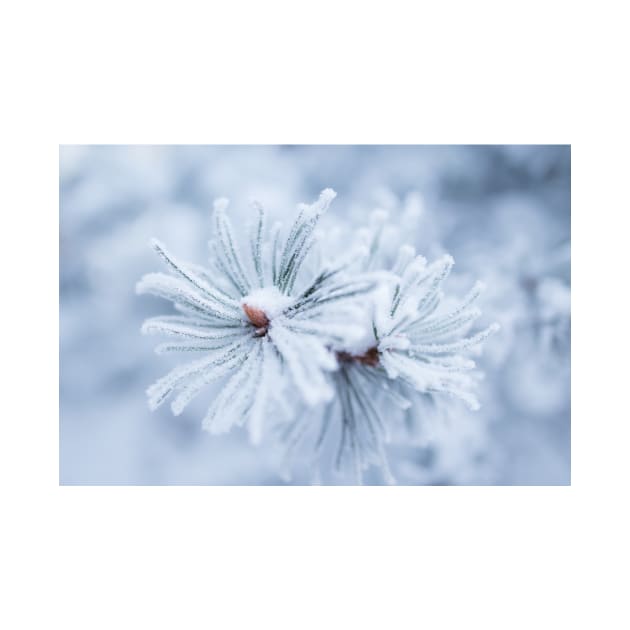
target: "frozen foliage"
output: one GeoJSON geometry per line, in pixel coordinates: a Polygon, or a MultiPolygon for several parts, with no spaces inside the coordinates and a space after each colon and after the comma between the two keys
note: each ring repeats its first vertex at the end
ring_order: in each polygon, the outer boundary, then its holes
{"type": "Polygon", "coordinates": [[[266,417],[280,417],[276,409],[272,415],[269,408],[289,406],[282,395],[289,381],[309,406],[330,399],[334,393],[325,374],[337,368],[334,345],[352,340],[361,331],[354,323],[361,314],[355,298],[372,290],[375,284],[363,275],[347,279],[340,275],[341,265],[321,266],[313,276],[302,273],[305,261],[315,243],[314,228],[336,194],[327,188],[313,205],[301,205],[296,219],[286,236],[281,236],[282,225],[276,224],[267,232],[264,208],[256,203],[257,220],[253,227],[247,257],[238,248],[233,228],[226,212],[227,200],[215,201],[213,222],[215,238],[210,243],[210,265],[207,269],[178,261],[156,240],[152,244],[171,272],[145,275],[137,286],[137,293],[150,293],[172,301],[180,314],[152,318],[143,323],[143,333],[173,336],[177,340],[159,345],[155,351],[199,353],[201,358],[176,368],[148,388],[149,406],[155,410],[170,396],[175,396],[170,407],[177,416],[206,385],[228,376],[227,382],[210,407],[203,421],[203,427],[214,433],[226,432],[235,424],[247,424],[254,444],[260,442],[266,417]]]}
{"type": "MultiPolygon", "coordinates": [[[[457,261],[443,285],[442,313],[455,308],[479,279],[487,286],[478,302],[484,313],[461,338],[474,335],[496,320],[502,331],[483,345],[483,355],[472,347],[464,355],[479,367],[464,373],[476,380],[471,392],[483,406],[472,412],[464,401],[446,393],[418,393],[399,379],[384,381],[411,405],[405,410],[378,387],[369,387],[370,399],[384,420],[389,441],[382,440],[392,475],[399,484],[561,484],[570,483],[570,147],[547,146],[81,146],[60,148],[60,483],[69,484],[279,484],[285,447],[290,449],[290,484],[311,483],[314,466],[324,484],[353,483],[356,477],[348,433],[339,473],[334,470],[341,440],[341,407],[337,380],[343,367],[357,368],[356,361],[324,373],[335,402],[325,439],[314,455],[328,402],[306,405],[288,373],[281,393],[268,405],[260,446],[252,448],[247,426],[216,435],[201,432],[201,420],[232,374],[207,385],[177,418],[169,408],[179,389],[155,413],[149,410],[143,390],[176,365],[201,358],[203,354],[166,353],[151,361],[148,354],[155,337],[140,336],[137,330],[144,319],[168,313],[162,298],[134,296],[133,285],[146,271],[174,272],[156,267],[155,251],[145,245],[152,234],[181,259],[207,265],[207,236],[217,236],[212,223],[212,200],[223,195],[231,198],[229,212],[245,263],[251,267],[248,223],[256,225],[257,211],[247,208],[252,197],[264,200],[269,225],[282,220],[286,237],[296,216],[294,201],[316,199],[319,191],[331,185],[340,195],[315,228],[323,234],[303,264],[299,283],[341,254],[348,258],[369,245],[376,223],[363,230],[373,209],[382,208],[374,219],[383,223],[378,252],[367,271],[391,270],[405,242],[433,264],[449,254],[457,261]]],[[[368,349],[370,312],[365,307],[360,326],[365,335],[347,344],[347,352],[358,354],[368,349]]],[[[377,289],[361,298],[366,305],[391,296],[392,285],[380,277],[377,289]]],[[[362,469],[363,483],[380,484],[386,480],[378,464],[362,469]]],[[[364,259],[350,262],[346,273],[365,272],[364,259]]],[[[254,307],[270,305],[256,302],[255,288],[249,298],[254,307]]],[[[359,425],[362,441],[369,426],[359,425]]],[[[163,342],[186,341],[169,335],[163,342]]]]}
{"type": "MultiPolygon", "coordinates": [[[[407,411],[421,407],[424,412],[415,416],[421,424],[430,424],[435,413],[420,402],[419,396],[432,399],[447,395],[461,400],[473,411],[481,407],[474,393],[478,374],[474,373],[475,362],[466,356],[499,328],[496,323],[474,334],[467,334],[472,324],[482,314],[475,304],[484,286],[478,282],[461,301],[445,300],[442,288],[454,263],[452,257],[445,256],[430,264],[409,245],[402,245],[391,269],[377,290],[362,298],[364,332],[358,343],[336,347],[339,370],[332,376],[337,394],[324,411],[315,444],[316,453],[320,451],[331,425],[331,419],[337,419],[341,427],[335,466],[340,469],[344,460],[349,460],[356,481],[361,482],[364,470],[370,463],[380,466],[387,483],[394,481],[388,465],[385,451],[397,410],[407,411]]],[[[388,214],[377,210],[372,216],[373,229],[363,231],[361,270],[368,271],[383,264],[382,242],[388,214]]],[[[312,419],[303,419],[293,435],[293,444],[307,432],[312,419]]]]}
{"type": "Polygon", "coordinates": [[[294,410],[295,397],[310,408],[323,403],[323,417],[314,446],[315,463],[333,420],[341,426],[336,469],[348,455],[356,482],[361,482],[364,469],[371,463],[381,466],[386,482],[394,482],[385,453],[392,406],[408,411],[416,394],[459,398],[472,410],[480,409],[475,393],[475,362],[466,356],[499,327],[495,324],[475,334],[467,333],[481,311],[474,305],[483,287],[478,282],[460,302],[444,300],[443,285],[455,261],[447,255],[430,264],[409,245],[400,246],[396,260],[389,270],[382,269],[385,256],[381,248],[387,214],[377,210],[372,217],[372,229],[361,230],[359,241],[346,254],[328,258],[317,248],[316,226],[336,194],[327,188],[313,205],[299,205],[297,217],[286,235],[278,222],[268,231],[263,206],[253,203],[257,218],[251,228],[247,255],[243,255],[227,213],[227,199],[215,200],[209,268],[179,261],[154,239],[152,245],[171,273],[150,273],[137,284],[137,293],[150,293],[173,302],[179,314],[149,318],[142,327],[143,333],[169,335],[176,339],[157,346],[157,354],[176,352],[197,353],[201,358],[177,367],[147,389],[150,409],[155,409],[172,396],[171,409],[176,416],[211,382],[227,379],[203,419],[203,427],[213,433],[224,433],[236,425],[247,425],[252,443],[258,444],[273,421],[287,423],[284,438],[291,450],[317,422],[318,413],[294,410]]]}

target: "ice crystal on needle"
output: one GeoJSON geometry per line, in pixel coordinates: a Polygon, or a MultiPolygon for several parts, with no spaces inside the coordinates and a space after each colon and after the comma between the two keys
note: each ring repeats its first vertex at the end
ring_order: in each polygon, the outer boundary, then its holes
{"type": "Polygon", "coordinates": [[[469,336],[469,329],[481,312],[473,305],[482,288],[479,283],[459,302],[444,299],[442,288],[454,261],[447,255],[430,264],[410,246],[399,247],[395,264],[386,266],[381,244],[386,215],[380,211],[373,215],[372,225],[344,255],[314,267],[310,254],[317,243],[314,228],[336,194],[327,188],[313,205],[299,205],[297,218],[284,236],[280,223],[267,230],[264,208],[258,203],[247,255],[240,250],[227,211],[227,200],[215,201],[209,268],[181,262],[156,241],[152,244],[171,272],[147,274],[137,285],[138,293],[151,293],[172,301],[180,314],[151,318],[144,323],[143,332],[173,336],[175,340],[157,346],[157,353],[178,352],[198,353],[201,358],[175,368],[148,389],[149,403],[153,410],[172,395],[172,412],[178,415],[205,386],[221,379],[227,380],[208,410],[202,425],[212,432],[225,432],[235,425],[247,424],[253,442],[259,442],[270,420],[269,405],[301,401],[309,408],[319,404],[323,412],[321,425],[312,411],[287,415],[284,436],[289,452],[315,428],[315,462],[333,425],[337,425],[339,440],[336,457],[337,469],[345,460],[351,461],[358,483],[367,465],[380,465],[387,480],[392,482],[385,451],[393,408],[408,409],[417,395],[456,397],[476,410],[474,363],[467,354],[496,329],[494,325],[469,336]]]}
{"type": "MultiPolygon", "coordinates": [[[[448,306],[441,289],[455,262],[448,255],[430,264],[411,247],[403,245],[391,270],[391,277],[367,300],[365,311],[369,316],[362,338],[357,342],[337,347],[338,371],[331,376],[337,395],[325,407],[315,445],[316,457],[331,427],[333,418],[338,417],[341,427],[336,459],[337,469],[346,459],[353,466],[356,481],[361,482],[363,470],[370,464],[380,466],[387,482],[393,482],[385,452],[385,443],[389,441],[389,427],[394,409],[407,410],[420,395],[455,397],[463,401],[474,411],[480,406],[473,392],[476,384],[475,363],[466,354],[477,347],[499,327],[495,324],[475,334],[466,334],[481,313],[474,305],[483,288],[478,282],[464,299],[448,306]]],[[[368,240],[362,270],[373,269],[381,264],[380,243],[386,216],[378,212],[373,215],[373,230],[365,232],[368,240]]],[[[289,440],[295,446],[307,428],[303,425],[295,429],[289,440]]]]}
{"type": "Polygon", "coordinates": [[[148,389],[149,405],[153,410],[173,395],[171,407],[174,414],[180,414],[191,400],[209,383],[229,377],[225,385],[212,403],[203,422],[204,428],[216,433],[227,431],[235,424],[248,424],[252,441],[258,442],[262,436],[268,403],[285,401],[282,395],[288,380],[309,406],[330,399],[334,393],[326,373],[338,368],[333,346],[349,341],[358,334],[356,297],[373,289],[373,283],[363,277],[341,278],[339,266],[324,266],[307,279],[303,266],[315,242],[315,227],[335,196],[334,190],[325,189],[313,205],[300,205],[298,215],[285,238],[281,237],[282,226],[276,223],[268,233],[265,223],[265,212],[261,204],[255,204],[257,219],[252,232],[247,257],[239,250],[232,225],[226,213],[227,199],[215,202],[213,220],[214,238],[210,243],[210,268],[178,261],[160,242],[153,241],[153,246],[171,273],[150,273],[137,284],[137,293],[150,293],[172,301],[180,314],[152,318],[143,323],[142,332],[173,336],[176,340],[158,345],[157,353],[177,352],[198,353],[201,358],[177,367],[148,389]]]}

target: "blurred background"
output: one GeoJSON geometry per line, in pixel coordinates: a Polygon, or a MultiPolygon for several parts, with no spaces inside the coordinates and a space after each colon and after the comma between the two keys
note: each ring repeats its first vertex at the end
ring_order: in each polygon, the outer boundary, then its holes
{"type": "MultiPolygon", "coordinates": [[[[499,145],[463,146],[64,146],[60,149],[60,484],[281,484],[278,449],[250,447],[245,431],[238,429],[225,436],[209,436],[199,426],[209,399],[202,396],[181,417],[173,417],[167,405],[151,414],[146,405],[145,388],[177,363],[177,358],[153,355],[156,339],[139,335],[143,318],[171,311],[170,303],[134,294],[135,283],[144,273],[162,269],[148,241],[157,236],[180,258],[204,264],[212,199],[223,196],[230,198],[232,215],[237,225],[252,198],[260,200],[274,218],[292,217],[298,201],[312,202],[323,188],[330,187],[339,193],[325,221],[359,229],[374,208],[385,208],[404,230],[407,241],[430,260],[444,251],[453,254],[457,265],[445,288],[462,294],[479,278],[488,286],[480,301],[484,322],[499,321],[502,331],[489,340],[478,362],[485,375],[479,395],[483,407],[477,412],[458,411],[461,415],[429,445],[391,448],[390,459],[399,484],[570,484],[570,146],[499,145]]],[[[290,483],[307,484],[311,479],[298,471],[290,483]]],[[[382,483],[378,473],[365,478],[368,483],[382,483]]],[[[345,483],[332,477],[326,483],[345,483]]]]}

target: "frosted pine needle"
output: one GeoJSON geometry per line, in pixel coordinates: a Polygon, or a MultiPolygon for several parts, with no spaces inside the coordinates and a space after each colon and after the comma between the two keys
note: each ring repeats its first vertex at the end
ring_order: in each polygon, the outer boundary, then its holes
{"type": "Polygon", "coordinates": [[[297,217],[286,233],[278,222],[268,230],[264,208],[257,203],[253,206],[256,217],[246,250],[240,248],[223,198],[215,202],[209,268],[179,261],[155,240],[152,245],[170,272],[148,274],[137,284],[138,293],[150,293],[172,301],[178,313],[146,320],[142,332],[173,337],[156,348],[157,353],[186,352],[200,357],[175,368],[148,389],[149,406],[154,410],[170,397],[173,414],[179,414],[207,385],[220,380],[225,381],[203,420],[203,427],[214,433],[229,431],[233,425],[247,424],[252,442],[259,443],[268,428],[271,406],[291,403],[293,391],[308,408],[318,404],[323,412],[319,424],[313,410],[287,417],[283,436],[289,454],[315,430],[313,461],[315,468],[333,429],[338,438],[335,460],[338,469],[350,462],[359,484],[368,465],[380,466],[388,483],[394,481],[388,467],[385,446],[390,437],[392,410],[408,411],[419,395],[438,401],[442,396],[460,399],[473,410],[480,407],[474,393],[478,376],[469,355],[499,326],[494,325],[471,335],[469,331],[481,312],[474,306],[483,286],[479,283],[460,301],[445,299],[442,289],[455,261],[448,255],[430,264],[410,246],[399,247],[395,262],[386,266],[382,243],[388,215],[380,210],[373,214],[371,227],[360,232],[360,243],[324,264],[313,266],[316,226],[336,194],[327,188],[313,205],[299,205],[297,217]]]}
{"type": "Polygon", "coordinates": [[[156,240],[151,243],[170,273],[152,273],[143,277],[137,285],[137,292],[157,295],[173,302],[179,314],[150,318],[142,327],[143,333],[169,336],[174,339],[155,348],[158,353],[182,352],[199,354],[200,358],[175,368],[147,390],[150,408],[155,409],[171,397],[171,409],[176,416],[209,384],[222,379],[227,379],[220,393],[213,401],[203,421],[203,427],[214,433],[227,431],[235,424],[247,423],[253,443],[262,438],[269,403],[281,401],[286,381],[293,385],[303,401],[311,405],[332,399],[334,392],[326,373],[338,368],[333,346],[351,342],[362,332],[356,323],[360,316],[356,298],[373,290],[374,282],[362,276],[347,279],[341,276],[339,266],[326,265],[310,276],[305,271],[305,262],[316,243],[314,231],[320,218],[335,197],[334,191],[326,188],[314,204],[298,206],[298,216],[283,239],[280,223],[267,230],[265,211],[259,203],[254,205],[256,217],[246,254],[239,248],[232,224],[227,215],[227,199],[215,201],[209,269],[180,261],[156,240]]]}
{"type": "MultiPolygon", "coordinates": [[[[337,413],[341,424],[336,459],[337,470],[348,460],[354,471],[355,480],[360,483],[366,467],[373,463],[381,468],[387,482],[394,482],[386,460],[385,445],[389,440],[389,425],[395,409],[408,410],[420,393],[438,399],[441,395],[460,399],[473,411],[480,407],[474,392],[478,376],[474,371],[475,363],[467,355],[479,347],[487,337],[498,329],[497,323],[473,335],[467,333],[481,313],[474,305],[484,286],[478,282],[463,299],[446,308],[442,287],[455,263],[450,256],[445,256],[430,265],[409,246],[401,246],[392,268],[393,282],[384,282],[371,299],[369,308],[371,316],[360,342],[345,346],[335,346],[340,369],[332,377],[337,394],[325,410],[315,448],[317,457],[332,424],[330,420],[337,413]]],[[[374,269],[380,263],[379,244],[386,217],[378,211],[372,217],[372,229],[363,233],[367,238],[363,268],[374,269]]]]}

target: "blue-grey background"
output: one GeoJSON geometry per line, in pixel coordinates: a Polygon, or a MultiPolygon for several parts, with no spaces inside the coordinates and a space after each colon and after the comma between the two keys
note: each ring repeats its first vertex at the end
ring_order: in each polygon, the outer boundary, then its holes
{"type": "MultiPolygon", "coordinates": [[[[64,146],[60,148],[60,478],[61,484],[279,484],[277,451],[271,448],[252,449],[243,430],[218,437],[201,432],[204,398],[176,419],[167,406],[151,415],[143,393],[147,385],[170,369],[178,359],[153,355],[155,339],[142,337],[138,331],[144,317],[169,311],[170,304],[134,294],[135,281],[144,273],[161,269],[147,242],[155,235],[182,258],[203,264],[209,232],[209,213],[214,197],[229,196],[235,219],[254,196],[276,217],[292,217],[296,202],[314,200],[321,189],[332,186],[339,194],[329,213],[358,228],[375,206],[392,210],[392,217],[413,206],[417,220],[407,240],[428,257],[447,250],[456,258],[456,274],[446,285],[458,288],[479,278],[489,286],[480,303],[486,322],[500,321],[502,332],[490,340],[479,362],[486,375],[480,393],[483,409],[464,418],[434,446],[391,449],[392,465],[401,484],[570,484],[570,148],[566,146],[494,146],[64,146]]],[[[292,483],[308,483],[308,479],[297,474],[292,483]]],[[[377,474],[366,481],[380,482],[377,474]]]]}

